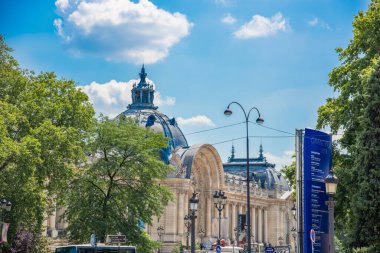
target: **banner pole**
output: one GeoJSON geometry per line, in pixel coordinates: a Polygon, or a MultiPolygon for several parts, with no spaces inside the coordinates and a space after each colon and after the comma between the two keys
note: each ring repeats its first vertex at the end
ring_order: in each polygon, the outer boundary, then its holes
{"type": "Polygon", "coordinates": [[[295,142],[296,156],[296,194],[296,204],[297,206],[296,211],[297,233],[297,240],[296,245],[297,253],[303,253],[303,174],[302,170],[303,166],[303,129],[296,129],[296,138],[295,142]]]}

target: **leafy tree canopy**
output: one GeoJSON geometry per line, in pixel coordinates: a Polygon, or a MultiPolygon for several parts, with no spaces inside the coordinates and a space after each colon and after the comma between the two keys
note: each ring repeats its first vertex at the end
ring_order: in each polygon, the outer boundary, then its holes
{"type": "Polygon", "coordinates": [[[380,92],[380,60],[375,66],[368,80],[365,85],[363,93],[364,97],[362,115],[360,118],[361,131],[357,134],[354,157],[354,161],[353,168],[357,175],[358,187],[353,197],[353,215],[352,219],[353,229],[350,234],[352,246],[371,246],[380,247],[380,183],[380,92]]]}
{"type": "Polygon", "coordinates": [[[38,233],[42,228],[42,222],[53,201],[57,201],[57,196],[65,196],[62,193],[71,177],[74,163],[82,159],[84,144],[84,134],[92,126],[94,111],[86,94],[76,88],[74,82],[70,80],[58,79],[55,74],[50,72],[37,74],[20,68],[17,62],[11,55],[11,49],[4,43],[4,38],[0,35],[0,197],[6,197],[12,201],[12,210],[5,220],[11,223],[9,239],[13,237],[17,228],[21,228],[38,233]]]}
{"type": "Polygon", "coordinates": [[[380,109],[379,98],[380,84],[377,77],[379,72],[378,65],[380,58],[380,0],[372,0],[366,12],[359,12],[355,17],[353,23],[353,37],[346,48],[337,48],[341,64],[330,72],[329,83],[337,93],[336,97],[327,99],[326,104],[320,107],[318,113],[318,128],[329,127],[335,134],[339,131],[343,132],[342,138],[334,145],[334,169],[340,181],[338,186],[336,214],[337,234],[348,252],[351,252],[353,247],[361,247],[377,245],[380,240],[380,229],[378,228],[380,208],[378,201],[379,191],[380,147],[378,131],[380,127],[379,122],[380,109]]]}
{"type": "Polygon", "coordinates": [[[164,179],[171,168],[162,162],[159,156],[159,150],[167,146],[167,139],[161,134],[153,133],[150,129],[142,128],[132,121],[122,117],[117,120],[111,120],[101,117],[87,140],[89,161],[76,171],[75,179],[68,189],[69,196],[67,210],[64,216],[69,223],[68,231],[70,239],[79,242],[88,242],[90,235],[95,232],[100,241],[104,241],[106,235],[120,233],[127,236],[128,243],[143,246],[147,250],[154,246],[141,228],[141,224],[150,224],[153,216],[159,216],[168,202],[172,197],[170,190],[166,186],[160,185],[160,180],[164,179]]]}

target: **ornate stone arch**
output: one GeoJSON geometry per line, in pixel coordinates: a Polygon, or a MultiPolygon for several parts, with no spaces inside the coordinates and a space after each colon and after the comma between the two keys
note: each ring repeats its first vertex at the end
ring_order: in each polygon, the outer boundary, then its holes
{"type": "MultiPolygon", "coordinates": [[[[208,236],[211,232],[211,212],[213,212],[212,195],[215,190],[225,190],[224,171],[222,161],[216,149],[211,144],[203,144],[201,145],[195,145],[187,149],[178,150],[177,154],[181,155],[181,162],[185,171],[184,176],[186,179],[190,179],[190,184],[188,188],[188,196],[191,196],[192,192],[197,191],[199,200],[197,216],[196,227],[205,229],[208,236]]],[[[199,236],[197,232],[197,237],[199,236]]]]}
{"type": "Polygon", "coordinates": [[[194,190],[198,190],[200,192],[207,192],[212,191],[216,189],[224,189],[224,173],[222,161],[216,149],[212,145],[208,144],[202,144],[200,145],[195,145],[191,147],[184,151],[181,155],[181,160],[184,167],[186,171],[185,178],[194,180],[195,185],[194,190]]]}

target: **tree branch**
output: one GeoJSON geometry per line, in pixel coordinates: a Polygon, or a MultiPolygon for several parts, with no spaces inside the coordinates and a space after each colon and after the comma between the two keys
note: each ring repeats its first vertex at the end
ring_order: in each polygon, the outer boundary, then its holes
{"type": "Polygon", "coordinates": [[[6,166],[10,164],[12,161],[13,163],[13,158],[9,157],[10,158],[6,159],[0,167],[0,171],[5,170],[6,166]]]}
{"type": "Polygon", "coordinates": [[[93,182],[89,180],[85,180],[94,186],[96,188],[100,190],[105,197],[106,197],[106,193],[97,185],[93,182]]]}

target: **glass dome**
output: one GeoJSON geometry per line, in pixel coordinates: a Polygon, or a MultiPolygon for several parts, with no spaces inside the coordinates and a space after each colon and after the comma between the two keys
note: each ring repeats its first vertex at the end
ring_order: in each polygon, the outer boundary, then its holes
{"type": "Polygon", "coordinates": [[[168,148],[162,149],[161,152],[161,158],[167,163],[169,163],[171,152],[178,147],[186,148],[188,145],[187,141],[174,118],[170,118],[156,109],[159,107],[154,106],[154,90],[153,85],[147,82],[146,79],[147,74],[143,65],[139,75],[140,79],[139,83],[133,85],[132,94],[132,103],[128,105],[127,110],[116,116],[124,115],[128,117],[133,117],[137,119],[141,127],[150,127],[154,131],[158,133],[162,133],[169,139],[168,148]]]}

